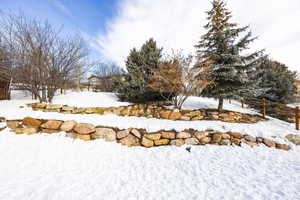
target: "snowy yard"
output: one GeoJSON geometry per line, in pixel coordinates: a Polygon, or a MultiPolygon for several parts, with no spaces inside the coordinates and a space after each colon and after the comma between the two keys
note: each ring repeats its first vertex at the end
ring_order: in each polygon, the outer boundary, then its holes
{"type": "MultiPolygon", "coordinates": [[[[20,119],[28,116],[37,118],[56,119],[73,119],[79,122],[84,122],[121,128],[145,128],[150,131],[155,131],[161,129],[172,129],[181,130],[188,128],[203,130],[210,128],[222,131],[238,131],[255,136],[263,136],[268,138],[277,137],[272,140],[288,143],[292,148],[289,152],[262,146],[253,148],[248,146],[236,147],[215,146],[211,145],[201,146],[193,146],[190,153],[183,147],[166,147],[148,148],[136,147],[128,148],[116,143],[97,140],[88,142],[66,138],[63,133],[50,135],[42,134],[28,136],[11,134],[8,129],[0,132],[0,153],[1,157],[0,172],[0,199],[10,200],[55,199],[140,199],[268,199],[300,199],[300,149],[283,138],[289,133],[300,134],[294,130],[294,125],[272,118],[268,121],[255,124],[239,124],[216,121],[177,121],[141,118],[137,117],[123,117],[112,115],[76,115],[33,111],[29,108],[18,108],[34,101],[19,93],[15,93],[12,101],[0,101],[0,116],[9,119],[20,119]]],[[[118,102],[115,96],[110,93],[99,93],[83,92],[56,96],[54,103],[83,107],[96,106],[103,107],[128,105],[128,103],[118,102]]],[[[184,104],[184,109],[210,108],[216,107],[217,102],[211,99],[192,97],[184,104]]],[[[226,102],[225,109],[251,113],[255,111],[241,108],[237,101],[230,104],[226,102]]]]}

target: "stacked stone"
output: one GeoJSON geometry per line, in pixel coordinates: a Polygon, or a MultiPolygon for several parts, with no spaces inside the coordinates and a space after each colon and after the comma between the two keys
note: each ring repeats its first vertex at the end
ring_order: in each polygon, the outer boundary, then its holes
{"type": "Polygon", "coordinates": [[[178,132],[173,130],[171,131],[167,131],[163,130],[155,132],[148,132],[144,129],[136,129],[132,128],[126,129],[118,129],[116,128],[95,126],[87,123],[78,123],[73,120],[66,121],[54,120],[44,120],[27,117],[22,120],[13,120],[7,121],[7,127],[11,128],[16,134],[27,134],[29,135],[39,133],[46,133],[50,134],[60,132],[66,132],[66,136],[76,139],[76,138],[87,141],[97,139],[103,139],[107,141],[115,141],[126,146],[139,146],[150,147],[166,145],[173,145],[177,146],[188,145],[204,145],[208,144],[221,145],[235,145],[239,146],[242,144],[246,144],[254,147],[263,144],[269,147],[275,147],[279,149],[288,150],[290,149],[289,145],[276,143],[268,139],[259,137],[255,137],[248,135],[244,135],[238,132],[231,132],[223,133],[218,131],[212,130],[199,131],[191,129],[178,132]]]}
{"type": "Polygon", "coordinates": [[[68,114],[102,114],[100,115],[109,114],[113,114],[121,116],[133,116],[151,118],[165,119],[174,120],[193,121],[198,120],[217,120],[226,122],[241,123],[255,123],[264,120],[261,116],[257,115],[253,115],[231,111],[224,111],[221,113],[215,110],[211,109],[189,110],[167,109],[162,106],[143,104],[139,104],[127,106],[103,108],[99,107],[82,108],[78,108],[64,105],[35,103],[33,104],[28,104],[33,110],[37,110],[47,112],[58,112],[68,114]]]}

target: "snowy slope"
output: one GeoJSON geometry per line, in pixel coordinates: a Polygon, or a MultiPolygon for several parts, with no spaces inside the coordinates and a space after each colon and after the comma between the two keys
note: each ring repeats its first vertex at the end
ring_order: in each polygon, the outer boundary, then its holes
{"type": "Polygon", "coordinates": [[[231,200],[254,199],[263,200],[286,199],[295,200],[300,198],[300,148],[290,151],[284,151],[262,147],[255,148],[245,147],[241,148],[237,147],[203,146],[192,147],[191,153],[187,152],[184,147],[161,147],[148,149],[139,147],[133,148],[124,147],[114,143],[104,142],[100,140],[88,142],[66,138],[60,135],[15,135],[6,131],[0,133],[0,150],[1,154],[0,177],[0,199],[11,200],[59,200],[63,199],[70,200],[128,199],[157,200],[172,199],[176,200],[197,199],[226,199],[231,200]]]}
{"type": "MultiPolygon", "coordinates": [[[[105,142],[101,140],[86,142],[63,137],[64,133],[49,135],[45,134],[33,135],[14,135],[7,129],[0,132],[0,153],[1,157],[0,172],[0,199],[7,200],[57,200],[65,200],[132,199],[175,199],[226,199],[230,200],[253,199],[265,199],[269,200],[280,199],[298,200],[300,196],[300,148],[293,145],[291,151],[283,151],[262,146],[254,148],[248,146],[238,147],[212,146],[193,146],[190,154],[182,147],[161,147],[148,149],[140,147],[128,148],[112,142],[105,142]]],[[[133,117],[121,117],[113,115],[68,115],[56,113],[46,113],[33,111],[28,108],[18,108],[20,106],[33,101],[19,93],[15,93],[13,101],[0,101],[0,115],[10,119],[22,118],[26,116],[51,119],[72,119],[82,122],[125,128],[131,127],[140,128],[145,128],[151,131],[162,129],[172,129],[181,130],[188,128],[203,130],[210,128],[223,131],[237,131],[251,135],[268,137],[277,136],[276,141],[287,143],[283,137],[290,133],[300,133],[294,130],[293,124],[270,118],[270,121],[253,124],[239,124],[214,121],[193,121],[189,122],[152,119],[133,117]]],[[[126,105],[127,103],[118,102],[115,96],[110,93],[85,93],[73,93],[58,96],[54,99],[55,103],[77,106],[113,106],[126,105]]],[[[190,109],[213,107],[217,105],[216,101],[211,99],[191,97],[183,107],[190,109]]],[[[242,109],[237,101],[231,104],[226,103],[224,108],[243,112],[254,113],[254,111],[247,109],[242,109]]]]}

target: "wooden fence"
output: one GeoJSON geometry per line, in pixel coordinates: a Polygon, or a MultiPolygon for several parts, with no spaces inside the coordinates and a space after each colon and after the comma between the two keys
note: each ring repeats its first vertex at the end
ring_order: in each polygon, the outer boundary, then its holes
{"type": "Polygon", "coordinates": [[[243,108],[245,103],[246,104],[257,109],[260,109],[261,114],[265,119],[266,115],[267,115],[284,120],[286,121],[295,123],[295,127],[297,131],[298,130],[300,129],[300,111],[298,106],[296,107],[290,107],[276,102],[270,101],[266,99],[243,99],[241,102],[243,108]]]}

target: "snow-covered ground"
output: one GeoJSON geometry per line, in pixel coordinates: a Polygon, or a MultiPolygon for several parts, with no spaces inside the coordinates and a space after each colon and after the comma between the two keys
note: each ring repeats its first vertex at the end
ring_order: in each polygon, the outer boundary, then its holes
{"type": "MultiPolygon", "coordinates": [[[[273,149],[262,146],[254,148],[246,146],[241,147],[207,146],[193,146],[190,154],[184,147],[161,147],[148,149],[140,147],[128,148],[115,143],[106,142],[99,140],[87,142],[65,138],[63,133],[50,135],[45,134],[33,135],[14,135],[7,129],[0,132],[0,153],[1,157],[0,170],[0,199],[7,200],[65,199],[69,200],[90,199],[193,199],[271,199],[300,199],[300,148],[295,146],[289,151],[273,149]]],[[[34,102],[29,98],[19,93],[15,93],[12,101],[0,101],[0,116],[10,119],[22,118],[26,116],[51,119],[72,119],[82,122],[125,128],[131,127],[140,128],[146,128],[151,131],[162,129],[171,129],[182,130],[186,128],[192,128],[200,130],[211,128],[223,131],[231,130],[266,137],[277,136],[276,140],[287,143],[283,138],[290,133],[299,134],[300,132],[294,130],[294,125],[274,119],[256,124],[238,124],[213,121],[200,121],[188,122],[130,117],[121,117],[113,115],[70,115],[55,113],[47,113],[32,111],[28,108],[18,108],[26,103],[34,102]]],[[[58,96],[54,99],[54,103],[65,104],[82,107],[97,106],[102,107],[127,105],[127,103],[117,102],[115,95],[108,93],[93,93],[85,92],[80,94],[73,93],[58,96]]],[[[194,109],[206,107],[216,107],[217,102],[211,99],[192,97],[183,105],[187,109],[194,109]]],[[[239,103],[233,102],[232,104],[226,103],[224,108],[243,112],[254,113],[254,111],[240,108],[239,103]]]]}

